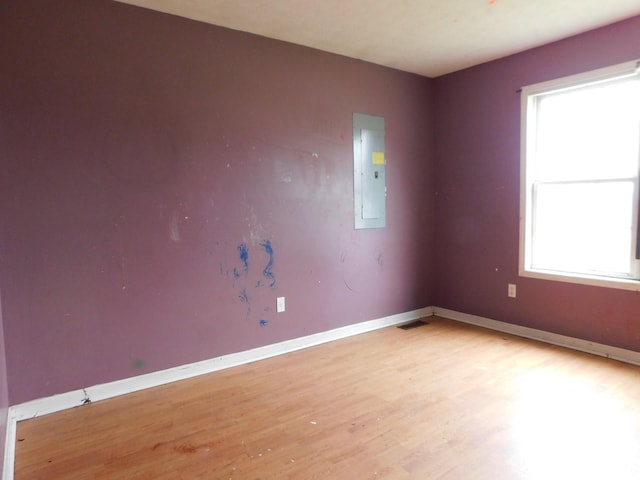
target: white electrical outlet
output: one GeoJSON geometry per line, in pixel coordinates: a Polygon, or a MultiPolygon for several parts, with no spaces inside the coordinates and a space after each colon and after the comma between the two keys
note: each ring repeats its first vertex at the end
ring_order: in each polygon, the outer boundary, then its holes
{"type": "Polygon", "coordinates": [[[285,310],[285,297],[277,297],[277,311],[278,313],[286,311],[285,310]]]}
{"type": "Polygon", "coordinates": [[[508,284],[508,297],[512,298],[516,298],[516,284],[508,284]]]}

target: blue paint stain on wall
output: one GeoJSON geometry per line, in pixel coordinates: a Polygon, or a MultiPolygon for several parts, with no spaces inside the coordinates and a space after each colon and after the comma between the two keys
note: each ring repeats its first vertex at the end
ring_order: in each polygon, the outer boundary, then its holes
{"type": "Polygon", "coordinates": [[[269,259],[263,271],[263,275],[267,278],[271,280],[270,287],[274,289],[276,282],[275,276],[272,270],[274,262],[274,253],[271,241],[267,240],[260,244],[268,255],[269,259]]]}
{"type": "MultiPolygon", "coordinates": [[[[241,264],[233,268],[229,267],[222,262],[219,263],[220,274],[233,279],[233,286],[242,304],[244,304],[246,309],[246,320],[252,318],[258,321],[261,327],[267,326],[268,322],[264,317],[268,315],[270,307],[264,308],[262,314],[258,313],[259,308],[252,317],[253,306],[251,301],[255,302],[260,296],[251,299],[248,292],[252,285],[255,289],[259,289],[268,285],[272,290],[276,285],[276,278],[274,272],[274,251],[273,246],[270,240],[266,240],[258,245],[267,255],[266,261],[260,260],[262,269],[262,274],[257,280],[254,275],[249,276],[249,248],[246,243],[237,244],[237,253],[240,260],[241,264]]],[[[255,255],[252,262],[255,263],[255,255]]]]}
{"type": "Polygon", "coordinates": [[[247,272],[248,273],[249,268],[248,257],[248,248],[246,244],[240,244],[237,248],[239,255],[240,258],[243,264],[243,269],[246,275],[247,272]]]}
{"type": "Polygon", "coordinates": [[[228,271],[224,269],[223,263],[220,263],[219,266],[220,275],[223,276],[228,277],[228,271]]]}

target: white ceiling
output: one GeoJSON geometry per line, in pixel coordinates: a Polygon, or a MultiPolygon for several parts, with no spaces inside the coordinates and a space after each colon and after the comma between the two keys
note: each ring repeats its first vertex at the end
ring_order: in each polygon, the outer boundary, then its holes
{"type": "Polygon", "coordinates": [[[122,2],[234,29],[311,47],[430,77],[435,77],[547,43],[640,14],[640,0],[117,0],[122,2]]]}

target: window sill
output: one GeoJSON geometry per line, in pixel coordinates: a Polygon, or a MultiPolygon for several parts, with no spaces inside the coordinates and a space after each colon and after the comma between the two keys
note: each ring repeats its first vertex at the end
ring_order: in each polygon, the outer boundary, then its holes
{"type": "Polygon", "coordinates": [[[521,267],[519,273],[520,277],[534,278],[538,279],[593,286],[626,290],[640,292],[640,280],[619,278],[611,277],[593,276],[581,274],[572,274],[570,275],[566,273],[543,270],[525,269],[521,267]]]}

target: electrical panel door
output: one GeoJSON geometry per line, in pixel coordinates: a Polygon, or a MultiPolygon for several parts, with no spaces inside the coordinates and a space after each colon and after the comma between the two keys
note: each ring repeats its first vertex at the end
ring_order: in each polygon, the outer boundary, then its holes
{"type": "Polygon", "coordinates": [[[385,126],[383,117],[354,113],[353,118],[354,170],[354,191],[355,229],[372,228],[383,228],[386,224],[386,192],[385,169],[386,165],[385,146],[385,126]]]}

